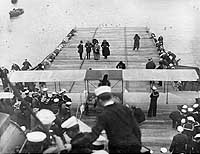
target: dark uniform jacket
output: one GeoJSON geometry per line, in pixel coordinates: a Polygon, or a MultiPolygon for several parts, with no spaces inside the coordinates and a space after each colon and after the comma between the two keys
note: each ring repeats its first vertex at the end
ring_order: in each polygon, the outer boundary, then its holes
{"type": "Polygon", "coordinates": [[[187,135],[181,133],[176,135],[173,137],[173,138],[172,142],[170,146],[169,151],[173,153],[185,153],[187,149],[185,148],[188,146],[186,146],[188,143],[188,139],[187,135]]]}
{"type": "Polygon", "coordinates": [[[83,44],[79,44],[77,47],[78,49],[78,53],[83,53],[83,44]]]}
{"type": "Polygon", "coordinates": [[[121,62],[117,64],[116,68],[125,69],[126,67],[124,63],[122,62],[121,62]]]}
{"type": "Polygon", "coordinates": [[[156,67],[155,63],[153,61],[149,61],[146,65],[146,69],[155,69],[156,67]]]}
{"type": "Polygon", "coordinates": [[[114,147],[118,148],[126,146],[136,146],[140,148],[141,148],[141,133],[135,118],[132,114],[131,110],[129,108],[118,103],[115,103],[104,107],[104,109],[100,115],[98,115],[96,125],[92,128],[92,132],[85,135],[81,139],[77,140],[74,144],[82,144],[91,143],[95,141],[98,137],[103,129],[104,131],[105,129],[109,142],[108,148],[113,147],[114,147]]]}
{"type": "Polygon", "coordinates": [[[159,92],[157,91],[153,91],[155,92],[152,92],[150,96],[151,100],[151,102],[157,102],[157,98],[159,97],[159,92]]]}
{"type": "Polygon", "coordinates": [[[110,46],[108,42],[107,41],[103,41],[101,45],[102,49],[102,55],[105,56],[109,56],[110,54],[109,46],[110,46]]]}
{"type": "Polygon", "coordinates": [[[93,43],[88,42],[85,44],[86,52],[90,53],[91,52],[92,44],[93,43]]]}

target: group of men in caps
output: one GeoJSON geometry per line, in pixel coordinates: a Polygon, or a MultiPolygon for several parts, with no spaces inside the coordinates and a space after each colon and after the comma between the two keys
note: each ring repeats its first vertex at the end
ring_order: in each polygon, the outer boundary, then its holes
{"type": "Polygon", "coordinates": [[[155,34],[153,33],[152,32],[151,36],[152,40],[153,38],[155,43],[156,43],[157,50],[160,56],[160,59],[159,64],[163,66],[165,68],[173,68],[179,63],[177,62],[181,60],[179,58],[177,61],[176,57],[176,53],[175,55],[174,53],[170,51],[166,51],[164,47],[164,45],[163,36],[159,36],[158,39],[157,39],[155,34]]]}
{"type": "MultiPolygon", "coordinates": [[[[24,99],[28,104],[33,110],[35,112],[42,109],[46,109],[50,110],[55,114],[57,114],[57,118],[61,121],[60,123],[67,119],[71,116],[70,108],[72,101],[67,95],[65,89],[60,90],[62,91],[56,92],[50,92],[49,93],[48,88],[44,88],[40,91],[36,92],[29,92],[29,90],[25,90],[22,95],[24,98],[24,99]]],[[[19,108],[22,116],[18,116],[25,120],[21,120],[22,122],[23,123],[19,125],[23,125],[23,124],[28,128],[30,129],[32,124],[31,123],[31,118],[30,113],[27,109],[26,105],[22,103],[21,103],[19,108]]]]}
{"type": "MultiPolygon", "coordinates": [[[[141,147],[141,132],[137,122],[130,108],[120,103],[116,103],[112,98],[111,87],[107,86],[101,86],[95,89],[95,94],[97,98],[98,105],[102,106],[104,108],[101,113],[97,115],[96,123],[90,132],[80,132],[80,120],[73,116],[63,122],[60,126],[60,131],[63,134],[56,134],[52,128],[52,124],[56,123],[56,118],[55,114],[51,111],[47,109],[43,109],[37,112],[36,115],[47,129],[53,133],[52,137],[56,144],[52,144],[47,147],[49,148],[43,149],[45,153],[53,153],[57,152],[64,153],[91,153],[95,151],[97,153],[108,153],[104,150],[105,146],[104,145],[102,150],[100,147],[95,147],[95,145],[99,145],[94,141],[98,141],[99,135],[105,130],[108,141],[107,148],[109,153],[140,153],[141,147]]],[[[36,142],[41,138],[41,142],[45,142],[45,134],[39,133],[42,135],[33,136],[36,142]]],[[[34,142],[28,135],[27,137],[30,142],[34,142]]],[[[37,129],[36,134],[39,134],[37,129]]]]}
{"type": "Polygon", "coordinates": [[[183,105],[177,106],[177,111],[172,112],[169,116],[172,120],[172,127],[177,129],[180,133],[174,136],[173,140],[170,147],[170,151],[173,153],[182,153],[180,152],[187,153],[200,153],[200,104],[197,100],[194,104],[190,105],[183,105]]]}

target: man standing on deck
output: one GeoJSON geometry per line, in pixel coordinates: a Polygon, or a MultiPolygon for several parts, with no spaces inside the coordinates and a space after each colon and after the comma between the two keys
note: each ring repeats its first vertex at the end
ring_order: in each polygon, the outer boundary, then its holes
{"type": "Polygon", "coordinates": [[[134,41],[134,45],[133,50],[137,49],[138,50],[140,46],[140,38],[138,34],[135,34],[134,39],[133,37],[134,41]]]}
{"type": "Polygon", "coordinates": [[[102,106],[105,109],[97,116],[97,120],[95,125],[92,129],[92,133],[85,133],[84,136],[72,144],[77,144],[82,145],[90,143],[93,143],[99,136],[103,129],[104,130],[105,130],[109,141],[108,146],[109,152],[110,154],[123,153],[140,153],[141,147],[141,133],[137,122],[134,116],[129,108],[119,103],[114,102],[112,98],[111,89],[109,86],[101,86],[96,89],[95,90],[95,95],[97,96],[97,100],[98,104],[102,106]]]}
{"type": "Polygon", "coordinates": [[[146,64],[146,69],[155,69],[156,68],[156,64],[154,62],[152,58],[149,58],[147,63],[146,64]]]}
{"type": "Polygon", "coordinates": [[[32,68],[32,66],[28,60],[26,58],[25,60],[22,65],[23,65],[22,70],[27,70],[31,68],[32,68]]]}
{"type": "Polygon", "coordinates": [[[152,88],[152,92],[150,96],[151,100],[150,98],[150,104],[148,112],[148,117],[153,117],[151,116],[156,117],[157,107],[157,100],[159,96],[159,92],[158,92],[156,87],[154,85],[152,88]]]}
{"type": "Polygon", "coordinates": [[[79,55],[80,56],[80,60],[83,60],[82,53],[83,55],[83,41],[81,40],[79,45],[77,46],[79,55]]]}
{"type": "Polygon", "coordinates": [[[87,59],[90,59],[90,55],[92,47],[92,43],[88,41],[87,41],[85,45],[87,55],[87,59]]]}

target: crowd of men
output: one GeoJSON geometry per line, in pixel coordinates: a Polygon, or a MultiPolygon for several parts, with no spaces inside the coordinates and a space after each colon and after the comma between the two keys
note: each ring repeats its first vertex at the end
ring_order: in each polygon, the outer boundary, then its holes
{"type": "Polygon", "coordinates": [[[200,153],[200,103],[199,99],[196,99],[196,102],[190,105],[181,105],[177,106],[177,110],[171,113],[169,116],[172,120],[172,127],[178,129],[178,130],[180,133],[174,136],[169,150],[173,153],[200,153]]]}
{"type": "Polygon", "coordinates": [[[25,87],[25,92],[24,90],[21,94],[27,104],[21,103],[21,101],[16,101],[16,103],[14,104],[16,116],[17,116],[18,123],[25,126],[29,129],[33,128],[32,127],[30,111],[27,110],[27,106],[26,105],[28,105],[34,112],[43,109],[47,109],[51,111],[55,114],[56,114],[58,119],[59,119],[60,123],[67,119],[71,116],[70,105],[71,107],[72,100],[67,96],[65,88],[58,92],[48,92],[48,88],[43,88],[40,92],[39,90],[37,91],[31,92],[27,89],[25,87]]]}
{"type": "Polygon", "coordinates": [[[179,63],[180,59],[175,59],[177,58],[175,53],[174,53],[171,51],[166,51],[166,49],[164,47],[164,43],[163,36],[159,36],[158,39],[156,37],[154,33],[152,33],[151,36],[152,40],[153,38],[157,48],[157,50],[159,54],[160,57],[159,64],[161,66],[160,70],[162,67],[165,68],[174,69],[177,65],[178,67],[178,61],[179,63]]]}

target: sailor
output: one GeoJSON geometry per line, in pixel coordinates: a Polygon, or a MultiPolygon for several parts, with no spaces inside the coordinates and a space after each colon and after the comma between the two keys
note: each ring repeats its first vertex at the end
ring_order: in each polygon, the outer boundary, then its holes
{"type": "Polygon", "coordinates": [[[153,117],[151,116],[155,117],[156,116],[157,108],[157,100],[159,96],[159,92],[158,92],[156,87],[154,85],[152,88],[152,93],[150,95],[150,104],[148,112],[148,117],[153,117]]]}
{"type": "Polygon", "coordinates": [[[183,134],[182,131],[183,133],[183,128],[182,126],[178,126],[177,129],[177,130],[179,133],[173,137],[173,139],[169,149],[170,152],[172,152],[172,154],[175,154],[186,153],[187,149],[188,142],[188,138],[187,135],[183,134]]]}
{"type": "Polygon", "coordinates": [[[32,68],[32,66],[28,60],[26,58],[25,61],[21,64],[23,65],[22,70],[27,70],[31,68],[32,68]]]}
{"type": "Polygon", "coordinates": [[[32,103],[33,99],[34,98],[30,97],[30,93],[29,90],[27,90],[24,92],[25,94],[24,100],[32,106],[32,103]]]}
{"type": "Polygon", "coordinates": [[[42,153],[44,149],[48,148],[47,147],[46,138],[47,138],[46,134],[40,131],[32,131],[34,132],[27,133],[26,136],[28,141],[27,145],[28,149],[27,148],[28,152],[29,153],[42,153]]]}
{"type": "Polygon", "coordinates": [[[176,56],[173,52],[169,51],[167,52],[170,58],[172,63],[175,64],[175,62],[176,56]]]}
{"type": "MultiPolygon", "coordinates": [[[[22,115],[22,121],[23,125],[27,126],[25,127],[29,129],[30,129],[31,125],[31,115],[27,108],[27,106],[23,103],[20,104],[20,108],[22,115]]],[[[26,104],[30,106],[31,108],[32,103],[32,99],[29,95],[29,90],[27,90],[23,93],[25,94],[25,98],[24,99],[26,104]]]]}
{"type": "Polygon", "coordinates": [[[163,45],[163,36],[159,36],[158,40],[160,44],[161,42],[163,45]]]}
{"type": "Polygon", "coordinates": [[[57,114],[59,112],[59,108],[58,105],[60,100],[58,100],[60,99],[55,96],[53,96],[50,98],[51,104],[51,112],[52,110],[54,114],[57,114]]]}
{"type": "Polygon", "coordinates": [[[199,154],[200,152],[200,134],[196,134],[193,139],[193,143],[192,147],[193,147],[192,153],[194,153],[199,154]]]}
{"type": "Polygon", "coordinates": [[[19,66],[20,65],[18,65],[15,63],[13,63],[11,67],[11,70],[16,71],[20,71],[21,70],[19,66]]]}
{"type": "Polygon", "coordinates": [[[126,68],[125,63],[124,64],[121,60],[116,66],[117,69],[125,69],[126,68]]]}
{"type": "Polygon", "coordinates": [[[73,142],[72,146],[73,148],[73,144],[80,145],[84,145],[89,143],[93,143],[98,137],[102,131],[104,129],[106,133],[109,141],[108,145],[108,149],[110,154],[117,153],[140,153],[141,147],[141,133],[137,122],[130,109],[127,107],[119,103],[115,103],[112,99],[111,87],[107,86],[101,86],[96,89],[95,90],[95,94],[97,97],[98,101],[98,105],[102,106],[105,109],[97,116],[97,120],[95,125],[92,129],[92,132],[88,133],[84,133],[84,136],[73,142]]]}
{"type": "Polygon", "coordinates": [[[192,140],[194,133],[194,125],[195,121],[193,117],[192,116],[188,116],[187,118],[187,122],[184,124],[183,125],[184,131],[182,132],[188,136],[188,146],[187,151],[189,154],[192,150],[192,140]]]}
{"type": "Polygon", "coordinates": [[[70,108],[72,103],[73,102],[69,101],[65,103],[62,103],[60,109],[59,107],[59,111],[57,115],[58,120],[62,123],[63,122],[69,118],[70,116],[71,118],[71,108],[70,108]]]}
{"type": "Polygon", "coordinates": [[[172,118],[172,128],[176,128],[179,124],[180,126],[180,122],[182,118],[182,113],[181,112],[177,110],[178,111],[175,111],[171,112],[169,116],[170,118],[171,120],[172,118]]]}
{"type": "Polygon", "coordinates": [[[50,105],[49,107],[49,103],[48,105],[50,99],[48,93],[48,88],[44,88],[42,89],[41,102],[41,109],[49,109],[50,105]]]}
{"type": "Polygon", "coordinates": [[[66,92],[66,89],[62,89],[59,95],[59,100],[60,100],[58,105],[61,110],[62,104],[65,104],[67,102],[72,102],[72,101],[70,97],[69,98],[66,92]]]}
{"type": "Polygon", "coordinates": [[[50,130],[51,126],[52,126],[53,122],[56,118],[56,117],[53,112],[47,109],[42,109],[36,113],[37,118],[38,118],[47,129],[50,130]]]}
{"type": "Polygon", "coordinates": [[[146,64],[146,69],[155,69],[156,67],[156,66],[152,58],[149,58],[147,63],[146,64]]]}
{"type": "Polygon", "coordinates": [[[69,154],[70,153],[91,153],[92,151],[89,147],[90,143],[89,142],[85,144],[76,144],[76,140],[80,140],[78,139],[84,136],[84,134],[80,132],[79,124],[78,123],[78,119],[74,116],[73,116],[71,117],[62,123],[61,127],[63,128],[67,136],[65,137],[66,141],[66,143],[71,143],[67,145],[70,145],[68,146],[72,145],[73,146],[69,148],[70,150],[69,154]]]}

